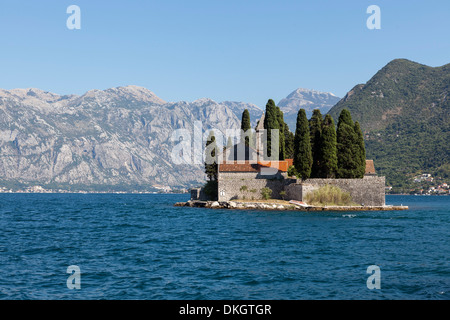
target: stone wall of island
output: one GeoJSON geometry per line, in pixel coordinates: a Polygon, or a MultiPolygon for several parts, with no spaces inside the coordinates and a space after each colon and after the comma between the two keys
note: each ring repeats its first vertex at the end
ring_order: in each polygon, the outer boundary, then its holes
{"type": "Polygon", "coordinates": [[[271,175],[263,175],[259,172],[219,172],[218,189],[218,201],[224,201],[235,200],[239,199],[244,200],[258,200],[262,199],[261,189],[268,188],[272,190],[271,198],[276,199],[281,199],[282,197],[279,193],[285,190],[285,186],[291,183],[295,183],[296,179],[288,179],[286,172],[278,172],[271,175]]]}
{"type": "Polygon", "coordinates": [[[297,200],[304,201],[307,194],[327,184],[339,187],[342,191],[349,192],[353,202],[360,205],[369,206],[385,206],[385,177],[371,176],[366,176],[361,179],[309,179],[299,183],[287,185],[285,188],[286,190],[287,200],[297,200]]]}
{"type": "MultiPolygon", "coordinates": [[[[269,176],[254,172],[220,172],[218,183],[218,201],[243,200],[258,200],[263,198],[261,192],[263,188],[268,188],[272,190],[271,198],[275,199],[296,200],[303,201],[308,193],[328,184],[339,187],[342,190],[350,193],[353,202],[360,205],[369,206],[385,206],[385,178],[376,176],[366,176],[361,179],[309,179],[304,181],[288,178],[286,173],[279,172],[269,176]]],[[[202,197],[198,198],[194,196],[192,200],[207,200],[202,197]]]]}

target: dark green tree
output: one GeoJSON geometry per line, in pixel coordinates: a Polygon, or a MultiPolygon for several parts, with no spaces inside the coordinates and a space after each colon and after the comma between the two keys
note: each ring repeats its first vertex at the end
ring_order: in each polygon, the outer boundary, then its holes
{"type": "Polygon", "coordinates": [[[279,130],[279,160],[284,160],[285,158],[285,131],[284,133],[285,127],[284,117],[283,113],[279,107],[278,106],[276,107],[277,111],[277,118],[279,130]]]}
{"type": "Polygon", "coordinates": [[[315,109],[311,118],[309,121],[310,134],[311,144],[311,148],[313,160],[311,175],[313,177],[318,177],[320,168],[320,150],[321,146],[320,146],[322,130],[322,126],[323,118],[321,113],[319,109],[315,109]]]}
{"type": "Polygon", "coordinates": [[[207,176],[207,177],[210,181],[217,180],[218,176],[218,168],[216,150],[217,149],[216,144],[216,139],[213,131],[210,131],[210,133],[208,137],[206,142],[205,155],[205,172],[207,176]]]}
{"type": "Polygon", "coordinates": [[[355,121],[354,128],[354,129],[356,136],[356,151],[357,169],[357,173],[355,177],[358,178],[363,178],[365,173],[366,161],[366,154],[364,140],[363,134],[358,121],[355,121]]]}
{"type": "Polygon", "coordinates": [[[285,144],[285,159],[293,159],[294,155],[294,133],[291,132],[287,124],[286,123],[284,128],[285,144]]]}
{"type": "Polygon", "coordinates": [[[352,126],[354,125],[351,115],[350,111],[347,109],[343,109],[340,114],[338,120],[338,129],[339,127],[339,126],[345,123],[346,124],[352,126]]]}
{"type": "Polygon", "coordinates": [[[278,115],[277,107],[272,99],[269,99],[266,105],[266,108],[264,122],[264,128],[266,131],[266,136],[267,136],[266,140],[267,148],[266,146],[267,151],[267,155],[272,158],[271,138],[272,130],[276,129],[279,130],[278,115]]]}
{"type": "Polygon", "coordinates": [[[294,165],[297,172],[300,178],[304,180],[309,178],[311,173],[312,163],[313,159],[312,158],[311,148],[308,119],[307,119],[305,109],[300,109],[297,116],[297,120],[295,136],[294,141],[294,165]]]}
{"type": "Polygon", "coordinates": [[[242,115],[241,125],[241,129],[244,133],[248,133],[247,134],[242,136],[241,139],[242,143],[245,138],[245,145],[247,146],[251,146],[252,144],[253,138],[252,140],[251,125],[250,115],[248,109],[245,109],[242,115]],[[248,132],[246,131],[251,130],[248,132]]]}
{"type": "Polygon", "coordinates": [[[337,129],[337,153],[338,165],[337,178],[355,178],[358,174],[358,161],[356,152],[357,148],[357,139],[354,128],[354,124],[351,117],[350,113],[347,109],[343,109],[340,114],[337,129]]]}
{"type": "Polygon", "coordinates": [[[322,125],[320,147],[318,152],[320,160],[320,165],[318,173],[318,176],[322,178],[335,178],[337,171],[337,148],[336,131],[334,121],[332,117],[328,113],[324,120],[322,125]]]}

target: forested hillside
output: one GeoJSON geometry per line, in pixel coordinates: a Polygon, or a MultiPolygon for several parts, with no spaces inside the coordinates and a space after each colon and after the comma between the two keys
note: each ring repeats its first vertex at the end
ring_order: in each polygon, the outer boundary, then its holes
{"type": "Polygon", "coordinates": [[[378,173],[386,176],[387,184],[404,191],[414,187],[412,179],[418,173],[430,173],[437,177],[448,176],[450,157],[450,64],[439,67],[430,67],[403,59],[398,59],[392,61],[379,71],[365,84],[357,85],[328,112],[336,119],[342,109],[346,108],[351,112],[353,119],[359,121],[364,132],[366,145],[367,159],[375,159],[375,165],[378,173]]]}

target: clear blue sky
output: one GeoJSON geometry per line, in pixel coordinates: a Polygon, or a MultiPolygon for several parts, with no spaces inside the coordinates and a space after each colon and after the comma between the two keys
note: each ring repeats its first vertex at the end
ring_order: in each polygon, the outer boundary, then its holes
{"type": "Polygon", "coordinates": [[[227,100],[251,102],[263,107],[270,97],[277,102],[298,87],[332,92],[341,97],[355,85],[366,81],[393,58],[405,58],[431,66],[440,66],[450,62],[450,1],[394,1],[390,0],[314,1],[215,0],[201,1],[194,0],[128,1],[58,0],[0,0],[0,87],[5,89],[34,87],[62,94],[82,94],[89,89],[103,89],[132,84],[146,87],[166,101],[193,100],[206,97],[219,101],[227,100]],[[66,28],[67,6],[77,4],[81,9],[81,30],[70,30],[66,28]],[[381,8],[381,30],[370,30],[366,28],[367,7],[374,4],[381,8]]]}

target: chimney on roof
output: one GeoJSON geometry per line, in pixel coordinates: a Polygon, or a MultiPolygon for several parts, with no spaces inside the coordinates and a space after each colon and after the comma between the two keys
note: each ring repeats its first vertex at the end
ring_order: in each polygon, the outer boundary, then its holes
{"type": "Polygon", "coordinates": [[[374,169],[374,164],[373,160],[366,160],[365,175],[366,176],[375,176],[376,174],[375,167],[374,169]]]}

